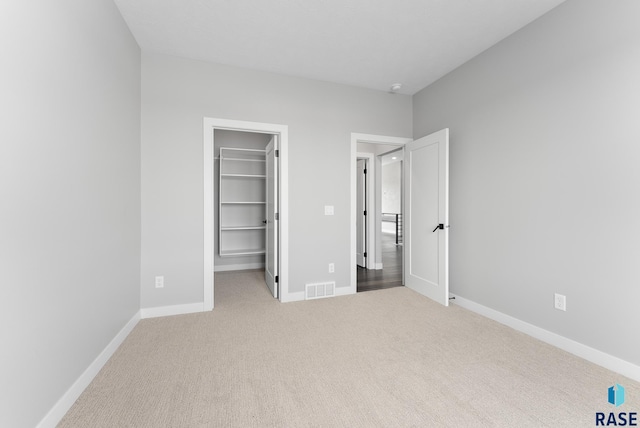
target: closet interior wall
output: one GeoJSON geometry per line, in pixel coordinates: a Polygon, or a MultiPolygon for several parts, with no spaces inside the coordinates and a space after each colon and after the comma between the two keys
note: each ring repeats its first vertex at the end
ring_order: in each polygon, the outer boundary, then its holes
{"type": "MultiPolygon", "coordinates": [[[[271,139],[272,135],[259,133],[223,130],[216,130],[214,132],[214,152],[215,156],[214,167],[214,201],[216,238],[214,244],[214,271],[224,271],[254,269],[264,268],[265,264],[265,254],[257,255],[225,256],[220,257],[220,238],[219,234],[220,210],[219,195],[220,189],[220,147],[232,148],[264,150],[271,139]]],[[[242,195],[237,195],[238,199],[242,199],[242,195]]],[[[225,236],[225,239],[234,239],[229,237],[225,236]]],[[[240,206],[235,209],[242,209],[240,206]]]]}

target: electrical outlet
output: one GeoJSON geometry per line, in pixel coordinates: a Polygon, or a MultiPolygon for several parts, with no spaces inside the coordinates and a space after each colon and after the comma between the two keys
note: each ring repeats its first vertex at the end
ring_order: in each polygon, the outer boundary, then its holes
{"type": "Polygon", "coordinates": [[[554,295],[554,307],[559,310],[566,311],[566,297],[567,296],[556,293],[554,295]]]}
{"type": "Polygon", "coordinates": [[[163,288],[164,286],[164,276],[156,276],[155,279],[155,288],[163,288]]]}
{"type": "Polygon", "coordinates": [[[328,268],[329,273],[334,273],[335,271],[335,267],[334,263],[329,263],[328,268]]]}

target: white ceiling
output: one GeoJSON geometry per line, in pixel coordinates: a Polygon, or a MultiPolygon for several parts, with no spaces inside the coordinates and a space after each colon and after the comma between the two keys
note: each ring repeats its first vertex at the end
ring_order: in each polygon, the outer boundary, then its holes
{"type": "Polygon", "coordinates": [[[558,5],[565,0],[114,0],[142,49],[170,55],[387,91],[392,83],[403,83],[400,93],[413,94],[558,5]]]}

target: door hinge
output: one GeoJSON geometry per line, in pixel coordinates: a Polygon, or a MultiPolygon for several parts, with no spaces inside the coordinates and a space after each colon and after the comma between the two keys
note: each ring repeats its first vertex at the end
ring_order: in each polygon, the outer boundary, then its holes
{"type": "Polygon", "coordinates": [[[364,252],[364,256],[366,259],[367,255],[367,252],[364,252]]]}
{"type": "Polygon", "coordinates": [[[279,150],[275,150],[275,157],[279,157],[279,150]]]}
{"type": "Polygon", "coordinates": [[[276,275],[275,278],[275,283],[278,283],[279,281],[279,276],[276,275]]]}
{"type": "Polygon", "coordinates": [[[367,174],[367,170],[365,167],[364,172],[364,174],[367,174]]]}
{"type": "Polygon", "coordinates": [[[279,213],[275,213],[274,218],[275,216],[275,220],[279,220],[279,213]]]}
{"type": "Polygon", "coordinates": [[[367,211],[365,210],[363,214],[365,217],[367,215],[367,211]]]}

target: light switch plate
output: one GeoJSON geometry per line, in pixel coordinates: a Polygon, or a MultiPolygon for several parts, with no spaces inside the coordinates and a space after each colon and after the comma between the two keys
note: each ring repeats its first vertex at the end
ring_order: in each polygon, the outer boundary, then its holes
{"type": "Polygon", "coordinates": [[[324,207],[325,215],[334,215],[334,206],[330,205],[327,205],[324,207]]]}

